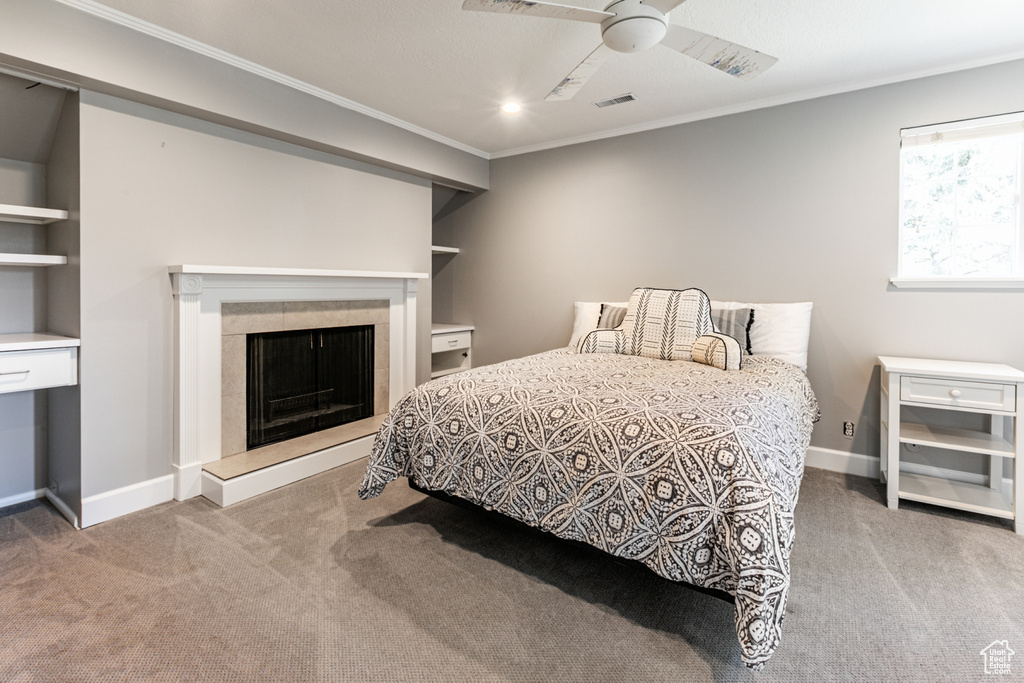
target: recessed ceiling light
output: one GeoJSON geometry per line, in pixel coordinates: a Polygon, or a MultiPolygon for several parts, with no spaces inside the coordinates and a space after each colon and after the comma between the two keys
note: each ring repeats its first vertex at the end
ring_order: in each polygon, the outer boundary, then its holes
{"type": "Polygon", "coordinates": [[[501,109],[504,113],[509,114],[518,114],[521,110],[521,106],[518,102],[510,101],[502,105],[501,109]]]}

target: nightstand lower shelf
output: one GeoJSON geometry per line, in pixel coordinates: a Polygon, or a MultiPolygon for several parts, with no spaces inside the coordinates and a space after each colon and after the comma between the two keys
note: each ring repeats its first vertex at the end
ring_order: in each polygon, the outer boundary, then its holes
{"type": "Polygon", "coordinates": [[[1014,514],[1010,503],[1004,499],[1000,491],[986,486],[924,475],[901,472],[899,478],[899,498],[937,505],[1009,519],[1014,519],[1014,514]]]}

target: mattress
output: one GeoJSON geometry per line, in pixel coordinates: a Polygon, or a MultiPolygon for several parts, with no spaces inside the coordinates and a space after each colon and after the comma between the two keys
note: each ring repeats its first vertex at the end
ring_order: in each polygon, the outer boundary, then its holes
{"type": "Polygon", "coordinates": [[[359,495],[363,499],[379,495],[388,483],[404,475],[421,487],[455,496],[567,539],[585,542],[613,555],[642,562],[662,577],[734,595],[736,632],[744,664],[759,670],[779,645],[790,579],[789,560],[794,540],[794,512],[817,405],[806,376],[792,364],[771,357],[747,356],[741,370],[727,371],[688,361],[669,361],[615,354],[579,354],[561,349],[459,373],[424,384],[403,398],[388,415],[377,434],[359,495]]]}

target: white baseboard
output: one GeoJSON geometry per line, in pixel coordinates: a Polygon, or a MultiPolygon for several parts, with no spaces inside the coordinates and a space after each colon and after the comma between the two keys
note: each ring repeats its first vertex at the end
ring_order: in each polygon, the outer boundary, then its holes
{"type": "Polygon", "coordinates": [[[222,507],[227,506],[359,459],[369,455],[375,434],[364,437],[227,480],[223,480],[204,471],[202,475],[202,495],[222,507]]]}
{"type": "Polygon", "coordinates": [[[172,500],[174,491],[174,475],[167,475],[82,499],[82,510],[81,527],[84,528],[155,505],[172,500]]]}
{"type": "Polygon", "coordinates": [[[36,490],[1,498],[0,499],[0,508],[6,507],[43,498],[45,494],[46,489],[38,489],[36,490]]]}
{"type": "Polygon", "coordinates": [[[856,453],[852,453],[812,446],[808,448],[805,460],[805,466],[875,479],[879,477],[879,458],[856,453]]]}
{"type": "Polygon", "coordinates": [[[77,529],[81,529],[77,515],[74,512],[68,505],[49,489],[44,489],[43,491],[46,499],[77,529]]]}
{"type": "MultiPolygon", "coordinates": [[[[856,453],[852,453],[817,447],[809,447],[805,459],[805,466],[875,479],[879,478],[880,463],[879,458],[856,453]]],[[[988,485],[988,478],[985,474],[973,473],[910,462],[900,461],[900,471],[910,473],[981,485],[988,485]]],[[[1008,500],[1012,500],[1012,478],[1001,478],[1001,491],[1008,500]]]]}
{"type": "Polygon", "coordinates": [[[173,475],[175,480],[174,489],[174,499],[180,501],[185,500],[202,495],[202,463],[182,467],[172,464],[173,475]]]}

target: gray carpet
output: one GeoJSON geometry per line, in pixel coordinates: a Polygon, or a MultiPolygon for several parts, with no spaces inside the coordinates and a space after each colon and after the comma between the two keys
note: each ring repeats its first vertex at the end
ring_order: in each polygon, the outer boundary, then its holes
{"type": "Polygon", "coordinates": [[[1008,522],[908,503],[895,512],[885,508],[878,482],[808,469],[797,508],[797,542],[792,558],[792,585],[782,644],[763,672],[744,670],[733,630],[732,607],[718,599],[662,581],[653,574],[418,494],[399,481],[377,499],[363,503],[355,497],[364,464],[358,462],[222,510],[202,498],[153,508],[77,532],[45,503],[37,502],[0,510],[0,681],[943,681],[1024,680],[1024,538],[1014,535],[1008,522]],[[985,676],[980,651],[994,640],[1007,640],[1017,654],[1009,676],[985,676]]]}

